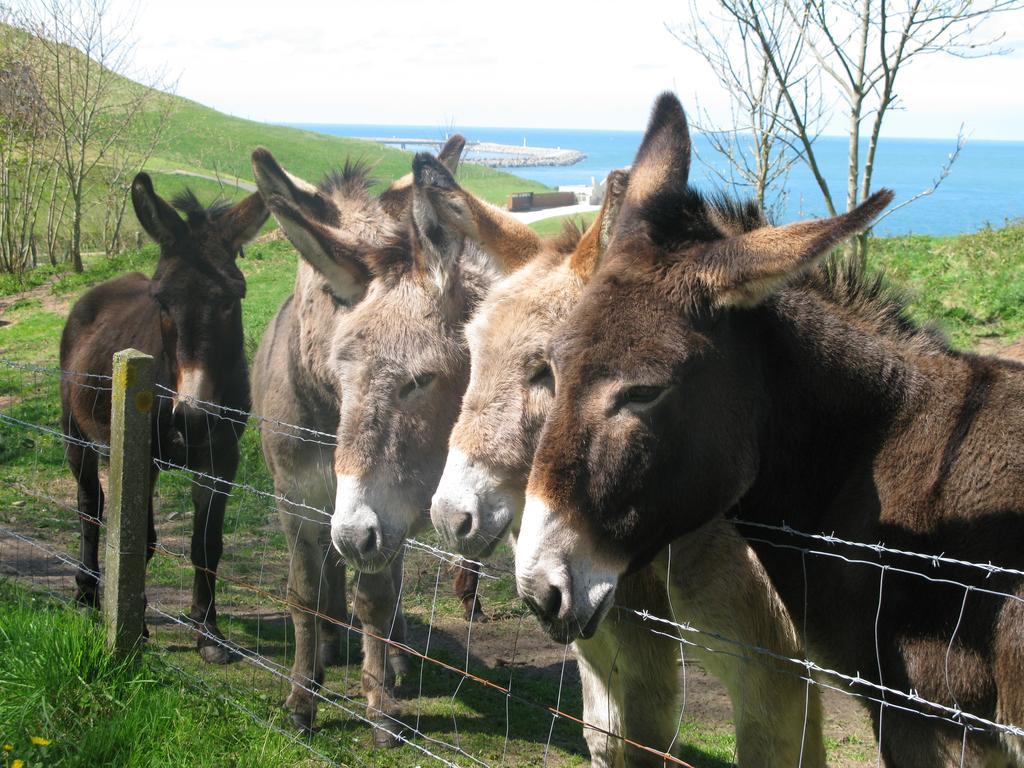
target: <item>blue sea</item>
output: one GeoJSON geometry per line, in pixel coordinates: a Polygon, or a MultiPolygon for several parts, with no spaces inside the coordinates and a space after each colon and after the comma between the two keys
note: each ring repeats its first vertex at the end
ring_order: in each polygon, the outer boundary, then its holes
{"type": "MultiPolygon", "coordinates": [[[[1012,219],[1024,218],[1024,142],[969,140],[949,175],[932,195],[921,198],[886,218],[875,231],[881,235],[912,233],[942,235],[972,232],[988,225],[997,227],[1012,219]]],[[[587,157],[581,163],[566,167],[507,168],[511,173],[552,186],[590,183],[592,178],[602,180],[610,170],[631,164],[642,137],[641,131],[453,127],[471,141],[567,148],[583,151],[587,157]]],[[[956,144],[955,138],[945,139],[881,139],[877,153],[873,187],[889,186],[897,192],[897,203],[931,186],[956,144]]],[[[809,171],[799,163],[791,171],[785,187],[787,193],[781,221],[825,214],[820,193],[809,171]]],[[[845,208],[847,138],[821,136],[814,146],[837,207],[845,208]]],[[[293,124],[297,127],[338,136],[436,138],[444,135],[437,126],[293,124]]],[[[696,154],[691,172],[691,184],[706,189],[720,189],[722,184],[704,163],[713,162],[724,171],[727,165],[713,152],[706,138],[697,134],[694,139],[696,154]]]]}

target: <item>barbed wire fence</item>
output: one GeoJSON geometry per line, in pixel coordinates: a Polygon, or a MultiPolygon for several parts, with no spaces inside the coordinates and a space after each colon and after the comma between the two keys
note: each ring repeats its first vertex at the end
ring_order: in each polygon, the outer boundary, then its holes
{"type": "MultiPolygon", "coordinates": [[[[287,593],[288,546],[277,522],[279,510],[329,528],[330,511],[276,494],[260,456],[258,433],[265,430],[334,450],[334,435],[191,399],[189,404],[207,414],[208,429],[219,419],[246,427],[239,473],[231,482],[159,457],[151,458],[162,478],[157,489],[157,541],[146,575],[149,645],[197,689],[224,696],[247,715],[306,748],[314,759],[326,765],[352,764],[352,742],[365,743],[371,726],[380,726],[420,760],[451,766],[476,765],[563,764],[554,752],[581,752],[581,729],[596,730],[673,765],[691,766],[672,745],[641,744],[582,720],[578,687],[567,648],[546,642],[514,594],[513,570],[507,561],[475,562],[446,551],[426,538],[407,539],[399,599],[411,624],[408,639],[373,636],[413,662],[400,686],[401,713],[367,713],[359,673],[361,626],[356,616],[337,617],[296,603],[287,593]],[[225,557],[217,573],[221,638],[203,630],[189,614],[193,568],[189,551],[194,483],[229,496],[224,523],[225,557]],[[305,612],[332,626],[343,637],[340,675],[333,667],[322,686],[294,680],[289,667],[294,644],[291,612],[305,612]],[[295,733],[277,707],[296,683],[319,702],[321,734],[313,738],[295,733]],[[478,592],[492,620],[462,619],[457,600],[443,586],[452,570],[465,567],[480,572],[478,592]],[[193,649],[197,632],[228,650],[239,662],[226,671],[203,666],[193,649]],[[332,742],[345,742],[344,760],[332,752],[332,742]]],[[[0,495],[7,514],[0,517],[0,573],[63,601],[72,603],[76,572],[85,567],[76,551],[80,524],[96,525],[105,536],[107,523],[79,511],[65,446],[70,442],[109,458],[110,446],[66,434],[61,425],[59,389],[62,384],[108,395],[115,384],[111,378],[0,358],[0,495]]],[[[887,686],[858,670],[837,670],[808,658],[787,657],[688,622],[685,616],[658,616],[647,611],[616,608],[655,634],[678,641],[684,676],[687,647],[736,656],[749,664],[771,664],[779,674],[792,674],[811,686],[878,705],[883,715],[890,709],[963,730],[962,765],[970,733],[994,733],[1024,753],[1024,724],[1001,722],[961,709],[951,687],[948,701],[932,700],[916,691],[887,686]]],[[[746,538],[808,558],[825,558],[879,570],[879,612],[888,574],[899,574],[963,591],[960,620],[971,593],[1024,604],[1019,588],[1021,570],[872,543],[736,519],[746,538]]],[[[178,394],[158,385],[154,387],[155,408],[167,407],[178,394]]],[[[946,673],[962,625],[958,620],[946,646],[946,673]]],[[[679,722],[687,716],[685,683],[679,722]]]]}

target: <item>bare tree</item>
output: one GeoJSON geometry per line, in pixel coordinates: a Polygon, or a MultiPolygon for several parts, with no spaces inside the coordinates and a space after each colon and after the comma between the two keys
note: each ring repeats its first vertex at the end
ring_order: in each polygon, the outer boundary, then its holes
{"type": "Polygon", "coordinates": [[[70,251],[67,245],[66,223],[68,207],[70,199],[70,189],[63,181],[62,175],[54,163],[53,171],[50,175],[49,192],[44,198],[45,204],[45,217],[42,232],[45,242],[45,249],[51,264],[55,266],[62,261],[68,261],[70,257],[70,251]]]}
{"type": "Polygon", "coordinates": [[[139,114],[121,140],[112,145],[104,164],[98,168],[105,192],[103,219],[103,248],[107,255],[115,255],[122,250],[123,223],[133,179],[154,154],[162,142],[167,125],[174,108],[173,100],[167,97],[159,97],[152,100],[147,109],[139,114]]]}
{"type": "MultiPolygon", "coordinates": [[[[807,89],[818,84],[822,90],[811,102],[833,106],[845,114],[848,139],[846,193],[847,211],[871,193],[879,138],[886,115],[901,102],[895,87],[900,73],[916,60],[928,54],[941,53],[961,57],[978,57],[1002,53],[1000,33],[984,34],[984,24],[1003,13],[1024,8],[1024,0],[800,0],[718,0],[732,25],[756,42],[781,95],[779,125],[786,134],[788,144],[810,168],[830,216],[838,212],[833,193],[820,168],[814,147],[815,129],[806,122],[807,89]],[[802,42],[798,65],[784,55],[789,49],[779,44],[796,30],[802,42]],[[806,75],[812,67],[821,73],[821,79],[809,80],[806,75]],[[865,138],[868,143],[862,157],[860,144],[865,138]]],[[[931,194],[948,174],[964,143],[962,134],[933,185],[914,197],[931,194]]],[[[849,249],[861,259],[866,259],[867,239],[863,234],[849,249]]]]}
{"type": "Polygon", "coordinates": [[[57,144],[58,167],[67,190],[70,219],[69,255],[75,271],[82,271],[82,234],[88,184],[95,170],[107,162],[115,146],[132,139],[132,128],[160,93],[151,85],[140,85],[127,80],[134,50],[130,21],[112,17],[107,0],[25,0],[26,27],[37,37],[44,52],[44,99],[57,144]]]}
{"type": "Polygon", "coordinates": [[[36,47],[34,39],[11,24],[13,18],[9,10],[0,7],[0,271],[20,272],[36,264],[37,250],[35,234],[40,200],[54,174],[54,164],[49,142],[50,128],[35,64],[36,47]]]}
{"type": "MultiPolygon", "coordinates": [[[[709,170],[727,184],[749,188],[760,205],[774,218],[785,208],[785,181],[791,168],[799,159],[799,153],[791,151],[788,133],[783,124],[786,119],[782,106],[785,93],[771,69],[760,42],[749,25],[736,22],[746,16],[743,0],[721,0],[718,13],[710,12],[707,3],[691,0],[687,22],[667,26],[670,33],[682,44],[702,57],[729,98],[729,115],[724,123],[714,118],[709,110],[702,107],[698,98],[695,126],[704,136],[715,153],[726,160],[725,167],[695,150],[709,170]]],[[[773,15],[772,22],[781,32],[772,42],[774,59],[781,63],[782,70],[794,93],[800,93],[798,104],[802,123],[813,141],[824,110],[819,98],[820,87],[808,87],[817,73],[805,66],[803,37],[798,29],[783,23],[786,10],[781,4],[765,10],[773,15]]]]}

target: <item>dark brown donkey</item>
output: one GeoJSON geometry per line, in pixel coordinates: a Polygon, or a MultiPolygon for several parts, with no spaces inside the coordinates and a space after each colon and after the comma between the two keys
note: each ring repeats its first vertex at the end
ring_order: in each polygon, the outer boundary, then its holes
{"type": "MultiPolygon", "coordinates": [[[[726,225],[744,208],[703,198],[687,185],[690,139],[679,101],[667,93],[658,102],[635,163],[604,262],[549,348],[557,392],[532,468],[516,560],[519,591],[549,625],[571,635],[591,632],[610,605],[620,576],[645,564],[667,542],[726,512],[739,520],[798,626],[806,628],[808,653],[824,666],[1004,725],[1024,726],[1024,583],[1012,573],[999,573],[834,545],[820,545],[825,555],[805,554],[806,539],[749,525],[787,525],[801,531],[1018,569],[1024,566],[1024,366],[952,351],[943,340],[908,321],[904,307],[874,280],[843,266],[815,266],[843,239],[866,229],[892,196],[883,190],[840,217],[743,232],[726,225]]],[[[1024,765],[1022,738],[1007,729],[964,718],[971,728],[932,716],[951,713],[857,683],[851,690],[888,703],[870,705],[886,766],[1024,765]]]]}
{"type": "MultiPolygon", "coordinates": [[[[155,193],[149,176],[139,173],[132,185],[132,203],[141,226],[160,244],[160,256],[153,278],[135,272],[106,282],[88,291],[73,307],[61,338],[60,359],[63,370],[110,376],[114,352],[131,347],[155,357],[155,383],[177,393],[169,403],[158,390],[153,415],[152,453],[155,458],[217,477],[221,481],[192,484],[195,513],[190,556],[195,569],[190,617],[199,628],[198,649],[206,662],[225,663],[230,655],[216,640],[215,576],[222,550],[222,527],[226,499],[238,465],[238,444],[244,424],[236,418],[220,419],[220,407],[249,411],[249,382],[243,346],[241,303],[247,285],[235,262],[243,244],[256,234],[268,215],[260,195],[252,195],[233,207],[217,203],[205,209],[189,191],[174,199],[174,205],[185,214],[185,219],[155,193]]],[[[76,598],[82,604],[98,606],[98,537],[104,497],[98,474],[98,454],[78,441],[110,442],[110,392],[80,385],[94,383],[81,377],[64,377],[61,389],[64,430],[73,439],[66,442],[68,460],[78,484],[78,506],[82,523],[81,549],[76,598]]],[[[149,546],[156,540],[151,499],[149,511],[149,546]]],[[[159,473],[154,464],[151,487],[159,473]]]]}

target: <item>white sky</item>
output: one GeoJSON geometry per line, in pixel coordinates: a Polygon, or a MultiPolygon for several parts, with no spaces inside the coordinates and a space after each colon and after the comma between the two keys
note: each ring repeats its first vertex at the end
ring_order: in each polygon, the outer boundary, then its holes
{"type": "MultiPolygon", "coordinates": [[[[545,0],[403,2],[368,0],[357,2],[176,0],[172,3],[140,1],[135,26],[138,65],[146,71],[161,69],[178,80],[176,93],[232,114],[265,121],[641,129],[657,92],[674,89],[689,108],[699,95],[702,105],[725,115],[725,99],[702,62],[668,34],[664,24],[679,21],[689,5],[683,0],[577,1],[545,0]]],[[[905,110],[888,115],[886,136],[953,137],[962,121],[974,139],[1024,139],[1024,12],[1002,15],[998,25],[1015,51],[1012,55],[972,61],[937,55],[920,59],[897,82],[905,110]]],[[[132,0],[113,0],[114,9],[128,8],[132,0]]],[[[826,132],[843,133],[839,120],[826,132]]]]}

